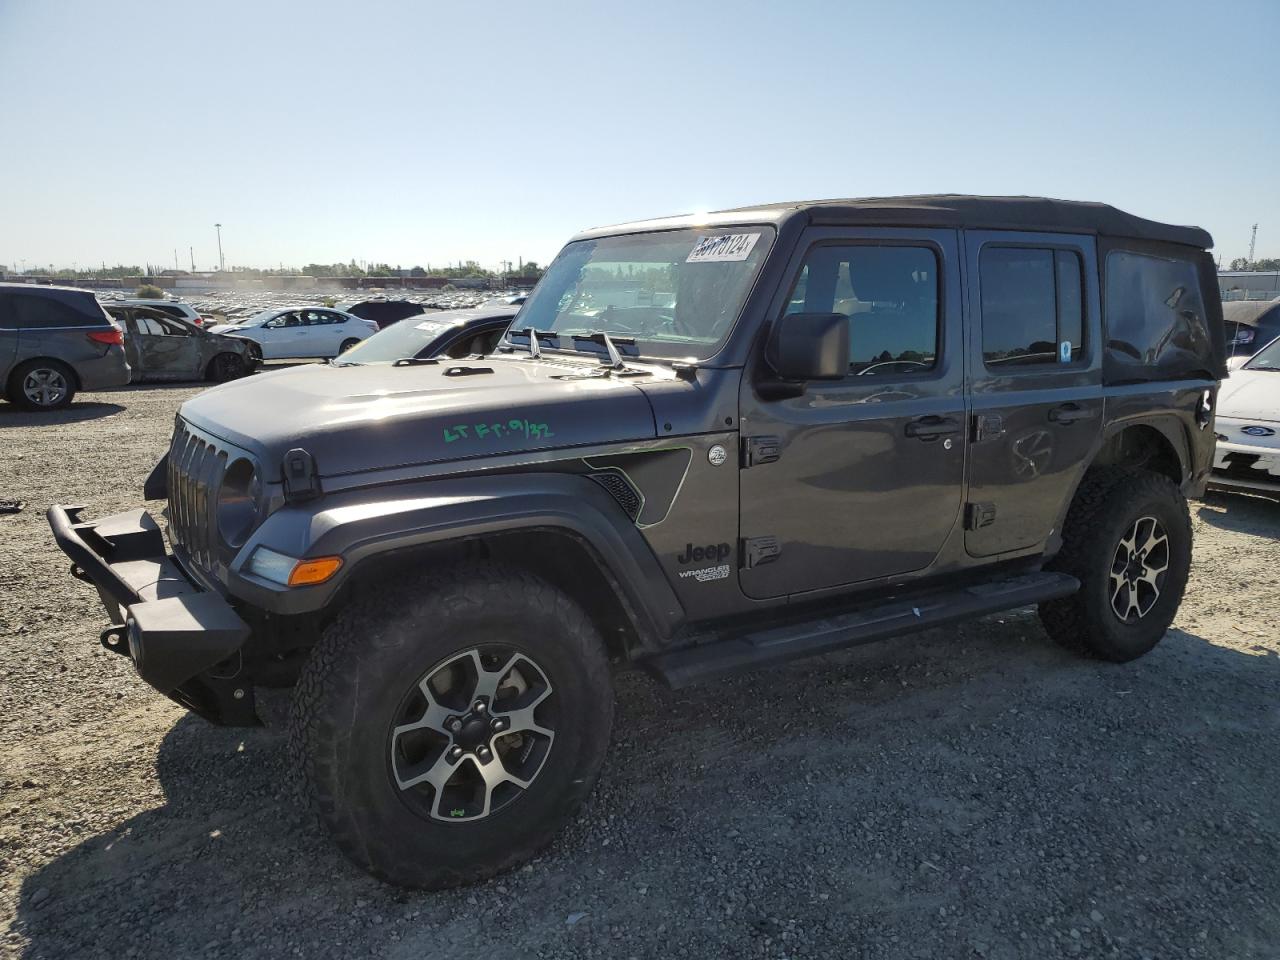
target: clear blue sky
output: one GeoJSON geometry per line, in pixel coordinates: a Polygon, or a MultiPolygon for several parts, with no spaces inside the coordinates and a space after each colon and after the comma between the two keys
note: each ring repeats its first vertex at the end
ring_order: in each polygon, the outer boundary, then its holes
{"type": "Polygon", "coordinates": [[[0,0],[0,87],[4,101],[0,177],[0,264],[172,263],[174,247],[206,269],[217,260],[213,224],[220,220],[229,263],[259,266],[366,259],[407,266],[453,260],[549,259],[570,234],[584,227],[657,215],[789,199],[930,192],[1021,193],[1106,201],[1141,215],[1207,227],[1226,261],[1246,253],[1250,225],[1259,221],[1258,257],[1280,254],[1280,3],[1092,2],[740,2],[544,3],[117,0],[0,0]]]}

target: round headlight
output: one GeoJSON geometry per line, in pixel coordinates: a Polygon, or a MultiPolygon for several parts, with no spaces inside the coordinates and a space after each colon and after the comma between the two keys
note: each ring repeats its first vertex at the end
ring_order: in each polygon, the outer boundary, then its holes
{"type": "Polygon", "coordinates": [[[261,502],[262,486],[256,467],[251,461],[242,458],[236,460],[227,468],[218,494],[216,511],[218,530],[223,542],[232,547],[240,547],[255,527],[261,502]]]}

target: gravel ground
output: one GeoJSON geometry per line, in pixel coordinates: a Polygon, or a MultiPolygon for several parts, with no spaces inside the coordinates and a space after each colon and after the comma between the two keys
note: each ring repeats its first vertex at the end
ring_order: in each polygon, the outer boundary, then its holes
{"type": "Polygon", "coordinates": [[[1194,576],[1176,626],[1152,655],[1125,667],[1088,662],[1052,647],[1028,610],[671,694],[638,673],[619,676],[615,742],[599,786],[579,818],[550,850],[530,865],[481,886],[434,895],[388,889],[352,868],[301,814],[289,792],[279,731],[215,729],[151,692],[95,639],[105,622],[93,591],[71,580],[42,518],[49,502],[84,503],[91,517],[139,505],[141,481],[165,447],[175,409],[194,389],[162,387],[86,396],[59,416],[31,416],[0,403],[0,497],[27,500],[24,513],[0,517],[0,952],[23,957],[785,957],[1280,957],[1280,630],[1275,619],[1280,504],[1229,495],[1192,505],[1196,537],[1194,576]]]}

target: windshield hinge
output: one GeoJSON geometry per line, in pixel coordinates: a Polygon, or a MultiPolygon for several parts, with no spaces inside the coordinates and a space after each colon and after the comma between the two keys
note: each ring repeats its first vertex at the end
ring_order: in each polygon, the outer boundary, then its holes
{"type": "Polygon", "coordinates": [[[315,461],[309,452],[301,448],[290,449],[284,456],[282,474],[284,498],[289,502],[295,502],[313,499],[320,496],[322,492],[315,461]]]}

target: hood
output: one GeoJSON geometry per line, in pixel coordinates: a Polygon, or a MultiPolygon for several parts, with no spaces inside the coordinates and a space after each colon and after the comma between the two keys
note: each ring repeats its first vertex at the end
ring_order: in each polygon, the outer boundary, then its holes
{"type": "Polygon", "coordinates": [[[312,454],[321,477],[394,467],[583,445],[655,438],[656,430],[651,405],[636,383],[650,377],[600,376],[598,367],[578,362],[491,357],[486,359],[411,366],[309,364],[247,377],[208,390],[183,404],[179,415],[195,426],[259,456],[265,464],[278,464],[287,450],[301,446],[312,454]]]}
{"type": "Polygon", "coordinates": [[[1232,371],[1220,387],[1217,411],[1217,416],[1235,419],[1280,421],[1280,372],[1242,369],[1232,371]]]}

